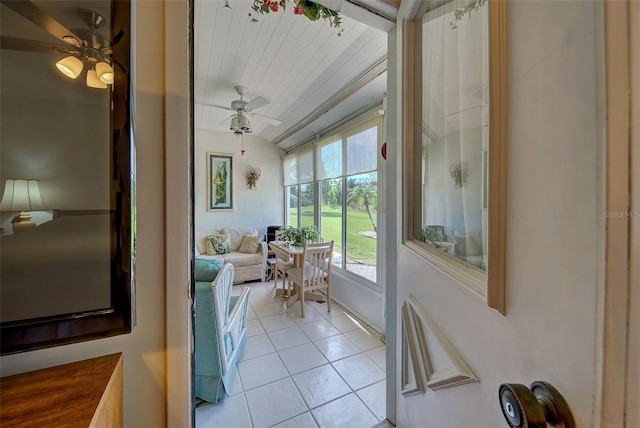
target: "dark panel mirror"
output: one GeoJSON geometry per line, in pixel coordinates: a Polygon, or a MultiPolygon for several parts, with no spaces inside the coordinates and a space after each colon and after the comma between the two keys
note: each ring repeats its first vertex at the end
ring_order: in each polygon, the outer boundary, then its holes
{"type": "Polygon", "coordinates": [[[135,189],[135,153],[132,135],[130,85],[131,5],[129,1],[102,1],[0,0],[0,120],[0,174],[2,197],[0,204],[0,330],[2,355],[131,332],[134,326],[135,189]]]}

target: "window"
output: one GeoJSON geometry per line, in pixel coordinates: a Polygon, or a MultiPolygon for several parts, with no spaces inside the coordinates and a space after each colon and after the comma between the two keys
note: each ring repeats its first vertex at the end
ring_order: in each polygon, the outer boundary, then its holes
{"type": "Polygon", "coordinates": [[[504,281],[506,234],[506,74],[506,2],[476,2],[473,8],[467,2],[454,0],[435,6],[424,3],[419,24],[415,28],[414,42],[420,47],[421,58],[415,61],[414,76],[408,80],[405,96],[414,100],[412,122],[417,125],[404,124],[408,127],[405,161],[409,167],[404,170],[409,174],[406,182],[408,199],[406,243],[426,260],[499,311],[504,312],[504,281]]]}
{"type": "Polygon", "coordinates": [[[299,202],[300,217],[299,224],[301,227],[306,226],[313,226],[315,223],[314,219],[315,203],[314,194],[315,196],[314,184],[301,184],[299,188],[299,194],[298,198],[299,202]]]}
{"type": "Polygon", "coordinates": [[[314,224],[314,194],[313,179],[314,175],[313,166],[313,150],[308,150],[297,155],[286,157],[283,161],[284,182],[285,190],[285,198],[287,205],[285,213],[287,225],[298,227],[312,225],[314,224]]]}
{"type": "Polygon", "coordinates": [[[285,195],[288,205],[287,217],[290,225],[295,226],[317,225],[323,240],[334,240],[333,264],[377,287],[378,243],[377,237],[378,225],[378,151],[380,140],[379,118],[368,119],[317,142],[314,149],[300,152],[289,156],[283,160],[285,195]]]}
{"type": "Polygon", "coordinates": [[[346,260],[344,268],[375,282],[377,275],[377,199],[377,172],[373,172],[346,177],[347,184],[346,245],[346,260]]]}

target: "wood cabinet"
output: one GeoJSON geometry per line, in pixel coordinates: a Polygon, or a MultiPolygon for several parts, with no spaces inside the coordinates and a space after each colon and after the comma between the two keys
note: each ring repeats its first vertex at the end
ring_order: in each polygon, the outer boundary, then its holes
{"type": "Polygon", "coordinates": [[[68,364],[6,377],[0,379],[0,424],[3,428],[10,427],[123,427],[123,369],[122,354],[118,353],[68,364]]]}

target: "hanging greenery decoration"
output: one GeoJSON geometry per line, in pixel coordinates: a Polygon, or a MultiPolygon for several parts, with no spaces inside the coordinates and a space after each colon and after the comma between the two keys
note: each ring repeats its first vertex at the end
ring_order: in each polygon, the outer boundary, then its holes
{"type": "MultiPolygon", "coordinates": [[[[257,15],[264,15],[273,12],[275,13],[281,10],[286,11],[287,3],[293,3],[294,7],[294,14],[299,15],[303,15],[312,21],[316,21],[321,18],[328,21],[330,26],[338,30],[337,36],[340,36],[344,30],[341,25],[342,19],[339,13],[318,3],[308,0],[254,0],[251,8],[253,11],[248,14],[252,22],[258,22],[257,15]]],[[[225,8],[231,8],[229,1],[225,0],[225,8]]]]}
{"type": "Polygon", "coordinates": [[[454,11],[454,17],[450,24],[452,30],[456,29],[458,21],[462,20],[466,13],[470,17],[472,11],[477,11],[480,7],[485,5],[487,0],[475,0],[470,4],[464,7],[458,9],[454,11]]]}

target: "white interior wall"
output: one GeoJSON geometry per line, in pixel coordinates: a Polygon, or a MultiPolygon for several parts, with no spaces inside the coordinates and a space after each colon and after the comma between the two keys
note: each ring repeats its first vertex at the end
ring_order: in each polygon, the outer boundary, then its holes
{"type": "Polygon", "coordinates": [[[163,113],[164,87],[163,74],[160,70],[164,70],[163,44],[157,42],[163,40],[164,2],[144,1],[132,2],[134,14],[135,56],[135,133],[137,152],[137,206],[138,224],[136,268],[136,302],[137,324],[136,330],[130,334],[0,357],[0,375],[5,376],[122,351],[124,358],[124,426],[135,427],[166,427],[166,402],[165,279],[163,266],[165,262],[164,197],[164,117],[163,113]]]}
{"type": "Polygon", "coordinates": [[[385,326],[382,293],[357,282],[347,276],[336,273],[336,270],[332,270],[332,277],[331,290],[332,298],[368,324],[381,334],[385,332],[385,326]]]}
{"type": "Polygon", "coordinates": [[[282,181],[282,166],[280,149],[264,139],[250,135],[244,135],[245,156],[240,155],[241,141],[230,132],[224,132],[196,129],[195,136],[195,176],[195,197],[194,206],[195,228],[256,227],[260,234],[266,234],[268,225],[284,225],[284,195],[282,181]],[[207,211],[207,152],[233,154],[233,211],[207,211]],[[245,180],[247,164],[261,169],[261,177],[255,188],[249,189],[245,180]]]}

